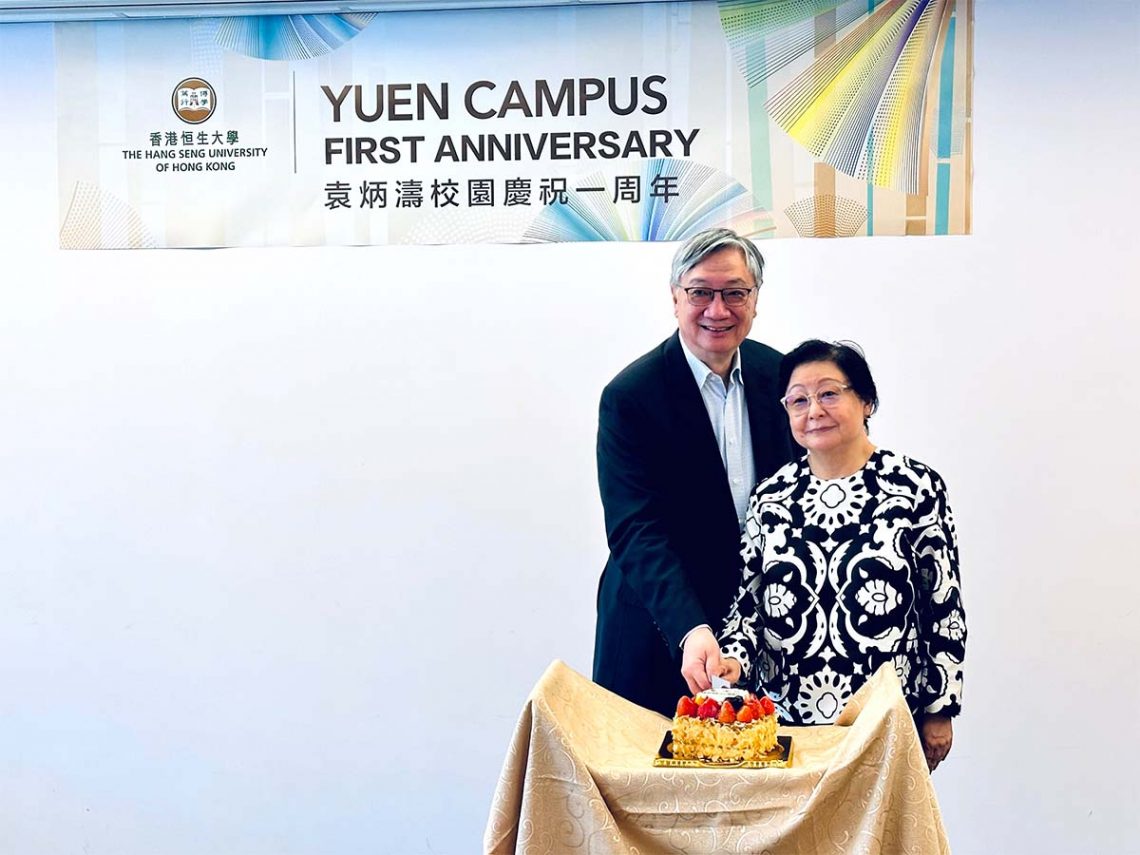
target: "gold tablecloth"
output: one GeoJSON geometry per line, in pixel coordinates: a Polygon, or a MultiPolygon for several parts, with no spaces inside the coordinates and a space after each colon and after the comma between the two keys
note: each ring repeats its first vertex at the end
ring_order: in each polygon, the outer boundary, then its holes
{"type": "Polygon", "coordinates": [[[644,855],[651,853],[764,853],[768,855],[810,855],[870,853],[908,853],[936,855],[950,851],[922,748],[893,668],[884,665],[851,699],[835,726],[781,727],[779,733],[793,736],[793,760],[790,767],[752,770],[657,768],[651,764],[671,721],[616,696],[555,660],[535,686],[519,718],[497,786],[484,839],[484,851],[493,855],[553,853],[644,855]]]}

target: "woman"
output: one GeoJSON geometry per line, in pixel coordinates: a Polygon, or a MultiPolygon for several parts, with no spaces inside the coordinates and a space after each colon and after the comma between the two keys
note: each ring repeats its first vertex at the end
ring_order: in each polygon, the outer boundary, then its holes
{"type": "Polygon", "coordinates": [[[722,631],[723,678],[761,688],[775,701],[785,722],[818,725],[833,722],[853,693],[883,663],[892,662],[915,718],[931,771],[946,757],[952,742],[951,718],[959,713],[966,630],[960,596],[955,531],[944,484],[938,474],[921,463],[871,444],[867,422],[878,406],[877,391],[864,355],[851,345],[809,339],[782,358],[779,377],[793,437],[808,452],[800,461],[788,464],[754,488],[742,541],[743,585],[722,631]]]}

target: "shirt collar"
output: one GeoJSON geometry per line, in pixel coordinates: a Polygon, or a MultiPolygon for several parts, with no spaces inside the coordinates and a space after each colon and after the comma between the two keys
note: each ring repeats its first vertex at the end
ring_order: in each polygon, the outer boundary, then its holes
{"type": "MultiPolygon", "coordinates": [[[[710,368],[693,354],[686,345],[683,336],[677,335],[686,360],[699,387],[703,387],[704,383],[713,372],[710,368]]],[[[739,347],[734,353],[729,376],[730,380],[729,386],[732,381],[743,385],[740,351],[739,347]]]]}

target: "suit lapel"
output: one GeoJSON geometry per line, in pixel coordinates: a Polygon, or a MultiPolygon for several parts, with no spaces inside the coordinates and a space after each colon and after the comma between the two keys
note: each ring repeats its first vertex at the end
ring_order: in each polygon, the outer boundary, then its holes
{"type": "Polygon", "coordinates": [[[717,504],[724,506],[724,513],[735,522],[736,516],[735,507],[715,435],[702,397],[680,344],[678,332],[665,343],[665,356],[670,405],[677,429],[678,464],[688,467],[694,487],[706,495],[714,496],[717,504]],[[680,462],[683,453],[685,463],[680,462]]]}
{"type": "Polygon", "coordinates": [[[783,434],[786,430],[787,415],[777,400],[779,393],[776,388],[776,378],[761,370],[755,360],[748,360],[745,347],[741,348],[741,368],[744,379],[745,394],[749,418],[754,460],[758,479],[762,480],[785,462],[782,451],[786,444],[783,439],[783,434]]]}

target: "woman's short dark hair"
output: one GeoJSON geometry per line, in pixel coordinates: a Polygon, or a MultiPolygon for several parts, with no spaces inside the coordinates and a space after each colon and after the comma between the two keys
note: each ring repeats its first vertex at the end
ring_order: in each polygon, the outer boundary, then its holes
{"type": "Polygon", "coordinates": [[[848,341],[828,342],[811,338],[799,344],[782,358],[779,369],[779,385],[782,394],[787,388],[792,374],[799,366],[810,363],[833,362],[846,375],[849,385],[864,404],[870,405],[872,414],[877,410],[879,402],[876,386],[866,359],[861,348],[856,343],[848,341]]]}

